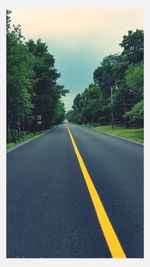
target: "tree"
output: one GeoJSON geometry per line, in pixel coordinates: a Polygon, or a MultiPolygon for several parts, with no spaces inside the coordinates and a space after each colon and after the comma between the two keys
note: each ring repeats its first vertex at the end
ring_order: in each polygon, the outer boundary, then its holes
{"type": "Polygon", "coordinates": [[[101,110],[102,104],[101,102],[102,96],[99,86],[94,84],[90,84],[88,88],[86,88],[82,94],[77,94],[73,102],[72,111],[69,111],[71,112],[67,114],[68,118],[74,122],[81,123],[90,123],[97,122],[101,114],[101,110]]]}
{"type": "Polygon", "coordinates": [[[125,56],[126,59],[129,64],[135,64],[139,62],[143,61],[144,51],[144,31],[142,30],[138,30],[138,28],[135,32],[131,31],[132,30],[128,31],[128,35],[124,35],[123,37],[123,41],[120,44],[120,46],[124,48],[122,55],[125,56]]]}
{"type": "Polygon", "coordinates": [[[125,63],[123,60],[122,56],[116,54],[114,55],[110,55],[104,58],[100,66],[94,71],[93,78],[93,79],[96,85],[97,83],[101,89],[103,97],[104,103],[107,104],[108,104],[108,100],[110,97],[110,91],[111,87],[115,85],[116,81],[116,80],[121,79],[125,71],[126,67],[125,63]]]}
{"type": "Polygon", "coordinates": [[[140,101],[143,97],[143,91],[144,81],[143,66],[143,62],[141,62],[134,65],[133,64],[129,65],[129,66],[125,74],[125,79],[127,87],[135,94],[136,102],[140,101]]]}
{"type": "Polygon", "coordinates": [[[7,11],[7,119],[8,139],[11,139],[13,134],[15,140],[19,134],[24,127],[25,120],[31,113],[33,106],[31,100],[30,94],[30,90],[32,86],[32,82],[33,72],[30,62],[29,56],[26,48],[22,41],[23,39],[20,26],[15,27],[15,25],[11,31],[10,22],[9,11],[7,11]]]}
{"type": "Polygon", "coordinates": [[[65,87],[57,84],[57,80],[60,76],[60,73],[58,73],[54,66],[55,61],[53,56],[48,52],[48,48],[46,44],[41,41],[41,39],[38,39],[36,43],[32,40],[29,40],[26,44],[27,47],[29,52],[30,53],[34,55],[34,63],[33,67],[35,74],[35,82],[33,90],[34,90],[34,95],[33,99],[34,107],[34,116],[37,117],[37,115],[41,115],[42,119],[42,128],[44,128],[49,127],[54,120],[55,113],[56,107],[57,104],[62,95],[64,95],[69,91],[63,88],[65,87]]]}
{"type": "MultiPolygon", "coordinates": [[[[144,48],[143,43],[144,32],[141,30],[137,30],[134,32],[128,30],[128,36],[124,35],[122,43],[120,44],[123,48],[123,52],[120,54],[110,55],[104,58],[101,64],[94,72],[93,76],[94,82],[100,86],[102,94],[103,112],[103,121],[108,122],[110,118],[111,111],[113,110],[114,114],[114,119],[117,121],[124,122],[124,113],[130,111],[133,106],[139,101],[143,98],[143,52],[144,48]],[[114,103],[112,107],[111,102],[110,96],[111,88],[113,88],[113,95],[114,103]]],[[[128,126],[128,121],[126,117],[126,123],[128,126]]]]}
{"type": "Polygon", "coordinates": [[[124,120],[123,115],[128,111],[131,110],[131,109],[133,105],[134,94],[129,90],[124,80],[120,80],[122,81],[118,82],[118,86],[116,90],[114,91],[113,98],[113,104],[114,118],[116,122],[120,123],[124,123],[124,121],[125,121],[127,127],[129,126],[128,123],[128,119],[124,120]]]}
{"type": "Polygon", "coordinates": [[[125,73],[124,79],[120,80],[118,83],[118,89],[114,91],[114,106],[113,104],[114,114],[117,121],[123,122],[125,118],[126,120],[126,124],[128,127],[128,123],[131,123],[131,119],[129,119],[129,116],[124,116],[124,114],[128,114],[135,105],[143,99],[143,62],[141,62],[141,63],[128,65],[129,66],[125,73]]]}
{"type": "Polygon", "coordinates": [[[80,123],[81,121],[81,114],[83,107],[83,103],[81,101],[81,95],[79,94],[77,94],[73,102],[72,110],[73,108],[72,118],[73,122],[80,123]]]}
{"type": "Polygon", "coordinates": [[[90,84],[88,88],[83,92],[81,99],[85,99],[85,104],[81,106],[83,106],[84,107],[81,115],[81,119],[86,123],[92,122],[91,123],[97,122],[101,114],[102,108],[102,96],[101,92],[100,87],[94,84],[90,84]]]}
{"type": "Polygon", "coordinates": [[[58,124],[59,123],[60,123],[64,120],[65,116],[65,108],[64,103],[59,100],[56,105],[55,107],[54,116],[54,123],[58,124]]]}
{"type": "Polygon", "coordinates": [[[16,141],[19,136],[24,132],[38,130],[37,123],[37,115],[42,115],[42,128],[44,129],[48,127],[53,123],[59,122],[63,119],[65,111],[63,103],[59,100],[68,92],[63,86],[58,84],[57,80],[60,76],[55,67],[55,58],[48,51],[47,44],[38,39],[36,43],[32,40],[25,42],[25,39],[22,34],[20,25],[14,26],[16,25],[11,26],[11,19],[10,17],[11,11],[7,11],[6,15],[7,27],[7,123],[8,141],[16,141]]]}
{"type": "Polygon", "coordinates": [[[67,111],[65,115],[65,118],[70,122],[75,122],[74,119],[74,112],[72,108],[71,110],[67,111]]]}
{"type": "Polygon", "coordinates": [[[130,124],[135,126],[142,127],[143,127],[144,115],[144,100],[141,100],[141,101],[135,104],[130,111],[126,112],[123,116],[124,118],[129,120],[130,124]]]}

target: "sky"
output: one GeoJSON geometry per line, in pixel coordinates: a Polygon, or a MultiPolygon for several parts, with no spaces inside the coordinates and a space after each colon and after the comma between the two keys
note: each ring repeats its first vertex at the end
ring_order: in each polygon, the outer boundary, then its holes
{"type": "Polygon", "coordinates": [[[73,100],[77,94],[83,92],[93,80],[93,72],[100,64],[105,56],[112,54],[119,53],[123,50],[118,44],[122,42],[123,36],[128,34],[128,30],[144,29],[144,13],[142,9],[129,9],[125,8],[120,9],[112,8],[107,9],[101,8],[94,9],[92,8],[52,8],[48,9],[12,9],[12,16],[11,14],[12,23],[16,25],[20,23],[22,32],[26,39],[32,38],[36,41],[40,37],[43,42],[47,43],[49,52],[55,57],[55,66],[61,74],[61,77],[58,81],[59,84],[63,84],[65,88],[70,90],[70,93],[62,99],[65,104],[66,111],[70,110],[73,104],[73,100]]]}

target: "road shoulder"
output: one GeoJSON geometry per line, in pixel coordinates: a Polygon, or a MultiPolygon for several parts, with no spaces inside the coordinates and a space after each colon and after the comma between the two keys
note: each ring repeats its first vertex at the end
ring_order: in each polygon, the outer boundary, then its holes
{"type": "Polygon", "coordinates": [[[47,131],[36,136],[31,138],[32,139],[29,139],[21,143],[17,144],[16,145],[15,147],[8,149],[7,148],[7,153],[11,152],[17,149],[22,146],[23,146],[28,143],[46,134],[50,132],[55,129],[58,125],[55,125],[57,126],[53,126],[50,130],[49,128],[47,131]]]}
{"type": "Polygon", "coordinates": [[[144,146],[144,143],[142,143],[129,139],[116,135],[108,133],[98,130],[94,129],[95,128],[88,127],[84,125],[80,125],[80,126],[92,131],[93,132],[99,133],[102,134],[109,136],[111,136],[117,138],[121,140],[127,141],[132,143],[144,146]]]}

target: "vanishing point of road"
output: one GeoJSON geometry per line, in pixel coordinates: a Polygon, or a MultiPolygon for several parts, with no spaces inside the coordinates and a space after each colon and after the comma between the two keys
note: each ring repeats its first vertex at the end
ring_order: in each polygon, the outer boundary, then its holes
{"type": "Polygon", "coordinates": [[[144,256],[143,247],[143,145],[138,144],[124,140],[98,132],[93,131],[84,127],[68,123],[64,123],[55,127],[47,133],[8,153],[7,166],[7,258],[112,258],[141,258],[144,256]]]}

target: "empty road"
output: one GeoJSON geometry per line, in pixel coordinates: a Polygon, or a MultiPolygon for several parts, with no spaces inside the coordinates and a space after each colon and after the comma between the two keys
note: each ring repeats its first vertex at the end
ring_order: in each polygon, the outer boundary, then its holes
{"type": "Polygon", "coordinates": [[[142,258],[144,254],[143,249],[143,146],[88,129],[84,127],[68,123],[57,126],[45,134],[34,140],[12,151],[7,154],[7,258],[112,258],[142,258]]]}

